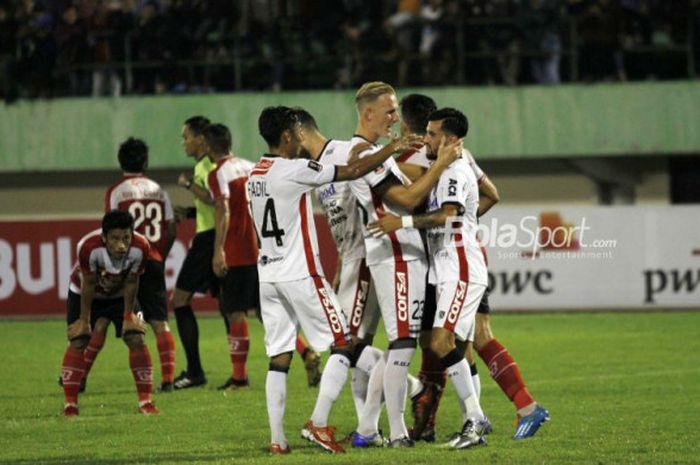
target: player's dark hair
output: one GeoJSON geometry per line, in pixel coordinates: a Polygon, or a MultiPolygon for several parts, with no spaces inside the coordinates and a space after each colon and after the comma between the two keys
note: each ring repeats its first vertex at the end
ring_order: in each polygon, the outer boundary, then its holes
{"type": "Polygon", "coordinates": [[[264,138],[269,147],[279,147],[283,132],[287,130],[292,131],[299,122],[298,116],[291,108],[284,106],[278,106],[276,107],[267,107],[261,112],[258,123],[260,135],[264,138]]]}
{"type": "Polygon", "coordinates": [[[148,146],[142,140],[131,137],[120,145],[118,153],[118,158],[121,169],[126,172],[133,173],[142,173],[146,167],[148,159],[148,146]]]}
{"type": "Polygon", "coordinates": [[[462,138],[466,136],[468,132],[469,126],[467,117],[461,112],[453,108],[442,108],[430,114],[428,121],[435,121],[442,120],[442,127],[443,131],[447,132],[459,138],[462,138]]]}
{"type": "Polygon", "coordinates": [[[299,122],[304,128],[318,131],[319,129],[316,121],[314,117],[306,110],[300,107],[296,107],[292,109],[295,113],[297,117],[299,122]]]}
{"type": "Polygon", "coordinates": [[[187,119],[184,123],[195,135],[201,135],[206,127],[210,124],[210,120],[208,118],[198,115],[197,116],[193,116],[187,119]]]}
{"type": "Polygon", "coordinates": [[[207,144],[212,152],[216,154],[227,154],[230,152],[232,144],[232,137],[228,128],[222,124],[217,123],[208,125],[203,131],[203,135],[207,144]]]}
{"type": "Polygon", "coordinates": [[[102,234],[106,236],[110,230],[117,229],[130,229],[133,233],[134,227],[134,219],[129,212],[121,210],[112,210],[103,216],[102,223],[102,234]]]}
{"type": "Polygon", "coordinates": [[[428,124],[430,114],[438,109],[434,100],[426,95],[418,94],[410,94],[402,99],[400,102],[401,115],[411,132],[419,134],[425,134],[427,124],[428,124]]]}

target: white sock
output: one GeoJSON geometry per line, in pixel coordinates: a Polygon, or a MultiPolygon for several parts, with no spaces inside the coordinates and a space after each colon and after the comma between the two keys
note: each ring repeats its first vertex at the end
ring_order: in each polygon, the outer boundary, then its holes
{"type": "Polygon", "coordinates": [[[403,349],[393,349],[389,350],[384,376],[384,391],[386,402],[387,413],[389,418],[390,428],[390,439],[393,440],[409,436],[404,421],[404,411],[406,399],[408,367],[416,348],[405,348],[403,349]]]}
{"type": "Polygon", "coordinates": [[[346,356],[338,354],[332,354],[329,358],[324,367],[320,385],[319,392],[314,410],[312,414],[311,419],[315,426],[324,427],[328,425],[328,418],[333,404],[340,394],[347,378],[350,361],[346,356]]]}
{"type": "Polygon", "coordinates": [[[384,388],[383,385],[387,354],[385,353],[376,363],[372,372],[370,375],[367,387],[367,394],[363,410],[360,416],[357,430],[359,434],[366,436],[374,434],[378,432],[378,424],[381,412],[384,388]]]}
{"type": "Polygon", "coordinates": [[[478,420],[482,420],[484,416],[476,396],[469,366],[465,359],[461,359],[459,362],[447,367],[447,373],[448,377],[452,382],[455,387],[458,396],[464,403],[468,417],[472,417],[478,420]]]}
{"type": "Polygon", "coordinates": [[[481,399],[481,378],[479,378],[479,373],[469,367],[469,371],[472,375],[472,383],[474,386],[474,392],[476,395],[476,399],[481,399]]]}
{"type": "Polygon", "coordinates": [[[287,373],[276,371],[268,371],[266,382],[266,400],[271,433],[271,442],[279,444],[283,448],[287,448],[287,441],[284,432],[284,419],[286,403],[286,385],[287,373]]]}
{"type": "Polygon", "coordinates": [[[353,399],[356,410],[358,421],[361,417],[364,406],[368,388],[369,376],[361,370],[357,368],[352,368],[351,389],[353,399]]]}
{"type": "Polygon", "coordinates": [[[365,346],[362,351],[356,363],[356,368],[362,371],[368,375],[370,375],[376,363],[381,359],[384,352],[372,346],[365,346]]]}
{"type": "Polygon", "coordinates": [[[422,382],[417,378],[409,373],[407,376],[407,390],[408,388],[407,394],[408,398],[413,398],[422,391],[424,386],[422,382]]]}

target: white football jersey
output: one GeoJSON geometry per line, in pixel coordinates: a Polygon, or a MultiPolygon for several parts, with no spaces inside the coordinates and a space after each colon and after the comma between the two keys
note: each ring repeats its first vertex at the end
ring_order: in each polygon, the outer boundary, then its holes
{"type": "MultiPolygon", "coordinates": [[[[356,198],[352,192],[348,181],[343,182],[332,182],[317,189],[317,195],[326,215],[329,226],[334,237],[340,258],[344,262],[365,258],[365,247],[362,232],[362,225],[356,198]]],[[[347,165],[352,146],[350,141],[328,140],[318,160],[321,164],[347,165]]]]}
{"type": "MultiPolygon", "coordinates": [[[[419,232],[415,229],[401,229],[393,233],[377,238],[371,235],[366,228],[367,224],[377,220],[380,214],[387,212],[400,216],[412,214],[401,207],[387,203],[371,190],[389,178],[394,177],[403,183],[407,182],[393,158],[389,158],[380,166],[373,171],[358,179],[350,181],[350,187],[357,200],[362,218],[362,229],[366,251],[366,261],[369,266],[382,263],[416,260],[425,258],[425,253],[419,232]]],[[[382,145],[374,144],[374,146],[362,153],[361,158],[381,150],[382,145]]],[[[352,146],[368,141],[360,136],[354,136],[351,140],[352,146]]]]}
{"type": "Polygon", "coordinates": [[[333,181],[336,173],[336,167],[332,165],[323,165],[315,161],[306,159],[287,159],[266,153],[250,171],[248,187],[252,215],[260,240],[260,249],[258,261],[259,282],[281,282],[299,280],[307,277],[324,276],[319,256],[316,231],[310,194],[313,189],[333,181]]]}
{"type": "Polygon", "coordinates": [[[167,232],[167,223],[174,221],[173,208],[169,197],[166,191],[162,189],[160,185],[151,179],[141,174],[126,174],[120,180],[109,188],[106,194],[105,213],[115,209],[128,211],[134,218],[134,225],[135,231],[145,236],[151,245],[149,259],[163,262],[166,258],[166,250],[168,241],[167,232]]]}
{"type": "Polygon", "coordinates": [[[427,236],[430,264],[429,280],[432,285],[448,281],[463,281],[486,286],[488,282],[487,271],[483,255],[476,238],[477,228],[477,214],[479,203],[478,183],[474,172],[467,159],[461,158],[451,164],[441,175],[437,185],[432,189],[428,201],[428,213],[437,210],[447,203],[459,205],[461,212],[460,221],[449,222],[449,232],[445,226],[428,229],[427,236]]]}
{"type": "MultiPolygon", "coordinates": [[[[396,160],[399,162],[410,164],[414,164],[428,169],[433,162],[427,158],[427,147],[423,144],[421,147],[402,153],[396,160]]],[[[477,182],[481,182],[484,176],[484,171],[479,167],[470,151],[464,148],[461,157],[468,161],[475,175],[477,182]]]]}

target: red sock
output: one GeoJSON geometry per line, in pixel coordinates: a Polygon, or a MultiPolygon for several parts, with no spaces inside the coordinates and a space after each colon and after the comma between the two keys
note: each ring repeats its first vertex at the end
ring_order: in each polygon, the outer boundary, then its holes
{"type": "Polygon", "coordinates": [[[248,323],[245,319],[239,322],[231,322],[229,328],[229,341],[230,355],[233,369],[232,374],[232,378],[236,380],[243,380],[247,379],[247,369],[246,365],[249,348],[249,342],[248,323]]]}
{"type": "Polygon", "coordinates": [[[171,383],[174,381],[175,361],[175,345],[173,335],[169,330],[161,333],[156,334],[157,347],[159,354],[161,370],[162,383],[171,383]]]}
{"type": "Polygon", "coordinates": [[[309,349],[308,343],[306,341],[301,335],[298,335],[296,341],[296,351],[301,355],[302,359],[305,359],[305,357],[309,349]]]}
{"type": "Polygon", "coordinates": [[[533,403],[534,399],[528,391],[519,371],[517,364],[506,348],[499,343],[496,339],[492,339],[478,352],[480,356],[484,361],[489,369],[490,375],[497,383],[505,394],[515,405],[517,410],[523,408],[533,403]]]}
{"type": "Polygon", "coordinates": [[[80,385],[81,380],[85,374],[85,362],[83,352],[72,348],[69,345],[64,355],[62,367],[62,381],[66,403],[70,403],[77,404],[80,385]]]}
{"type": "Polygon", "coordinates": [[[139,399],[140,402],[144,402],[151,401],[151,397],[153,380],[153,373],[151,357],[148,347],[144,345],[136,348],[129,348],[129,362],[136,386],[139,399]]]}
{"type": "Polygon", "coordinates": [[[87,347],[84,353],[85,366],[85,370],[84,377],[87,378],[97,356],[103,347],[105,342],[106,336],[106,332],[93,331],[91,336],[87,347]]]}

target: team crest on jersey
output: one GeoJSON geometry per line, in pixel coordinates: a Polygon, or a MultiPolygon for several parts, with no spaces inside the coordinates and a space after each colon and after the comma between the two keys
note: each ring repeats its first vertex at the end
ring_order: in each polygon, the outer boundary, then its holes
{"type": "Polygon", "coordinates": [[[322,171],[322,165],[317,162],[313,160],[310,160],[308,163],[307,167],[315,171],[320,172],[322,171]]]}

